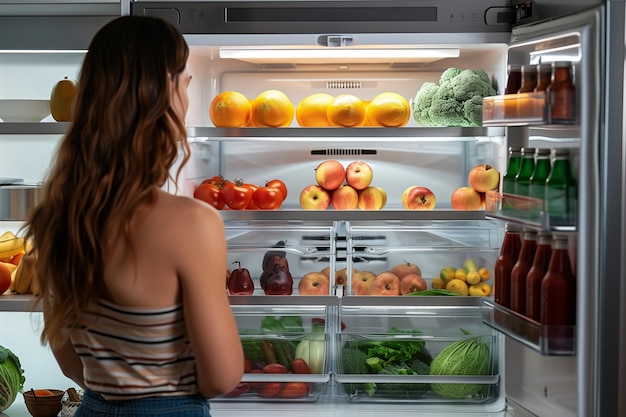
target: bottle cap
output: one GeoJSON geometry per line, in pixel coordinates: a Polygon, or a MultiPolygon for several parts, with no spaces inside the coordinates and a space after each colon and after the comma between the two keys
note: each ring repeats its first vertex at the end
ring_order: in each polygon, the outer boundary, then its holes
{"type": "Polygon", "coordinates": [[[536,153],[535,152],[535,148],[522,148],[521,152],[525,155],[532,154],[536,153]]]}
{"type": "Polygon", "coordinates": [[[548,148],[535,148],[535,154],[538,155],[550,155],[551,150],[548,148]]]}
{"type": "Polygon", "coordinates": [[[553,68],[568,68],[572,66],[572,63],[569,61],[556,61],[552,63],[553,68]]]}
{"type": "Polygon", "coordinates": [[[552,68],[552,64],[548,63],[537,64],[537,70],[540,72],[546,71],[550,71],[552,68]]]}
{"type": "Polygon", "coordinates": [[[566,156],[570,154],[570,150],[567,148],[553,148],[551,152],[552,156],[566,156]]]}
{"type": "Polygon", "coordinates": [[[508,147],[509,153],[521,153],[522,149],[521,147],[508,147]]]}

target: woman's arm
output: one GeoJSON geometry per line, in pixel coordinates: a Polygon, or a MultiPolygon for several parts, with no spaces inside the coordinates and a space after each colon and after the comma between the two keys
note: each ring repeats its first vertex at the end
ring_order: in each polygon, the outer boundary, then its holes
{"type": "Polygon", "coordinates": [[[227,249],[223,222],[218,212],[211,207],[197,202],[193,202],[192,214],[185,220],[184,233],[178,235],[181,241],[177,242],[179,248],[179,278],[182,286],[183,302],[189,336],[196,359],[196,370],[199,390],[205,397],[210,398],[228,393],[239,383],[243,375],[243,351],[235,319],[231,310],[226,291],[227,249]]]}

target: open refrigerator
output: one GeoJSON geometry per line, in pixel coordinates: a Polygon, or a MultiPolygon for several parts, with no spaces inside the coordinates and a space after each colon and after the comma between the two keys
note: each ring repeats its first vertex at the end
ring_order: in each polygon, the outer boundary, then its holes
{"type": "MultiPolygon", "coordinates": [[[[212,414],[218,416],[299,414],[304,416],[377,415],[390,411],[396,415],[485,416],[626,416],[626,405],[620,395],[625,386],[626,364],[622,353],[626,338],[624,268],[622,261],[624,178],[623,172],[624,24],[626,12],[623,2],[586,2],[482,0],[468,4],[453,0],[389,1],[138,1],[83,3],[61,21],[52,2],[44,7],[0,3],[0,18],[13,25],[0,25],[0,76],[9,82],[0,84],[0,98],[47,98],[52,85],[65,75],[76,79],[89,35],[66,44],[62,36],[31,40],[25,29],[39,23],[53,31],[72,22],[90,22],[91,31],[116,13],[157,15],[179,26],[190,46],[190,107],[186,122],[192,154],[178,182],[167,183],[168,191],[190,196],[201,181],[215,175],[260,185],[273,178],[284,179],[289,193],[279,210],[222,210],[229,249],[229,263],[248,269],[256,285],[252,296],[229,296],[245,344],[296,345],[303,342],[322,344],[325,352],[320,371],[307,375],[246,373],[242,382],[259,387],[272,383],[305,382],[310,390],[298,398],[264,397],[254,390],[212,401],[212,414]],[[215,128],[209,117],[209,102],[222,91],[239,91],[251,99],[267,89],[281,90],[295,104],[311,93],[353,94],[367,101],[380,92],[393,91],[411,100],[425,82],[437,82],[445,69],[452,67],[486,70],[499,98],[507,81],[507,64],[534,64],[565,60],[573,63],[577,91],[577,124],[557,125],[534,119],[491,119],[481,127],[421,127],[411,118],[406,127],[301,128],[295,119],[288,128],[215,128]],[[429,287],[444,265],[461,265],[467,257],[493,271],[504,237],[505,224],[567,235],[577,283],[575,336],[568,352],[554,352],[536,324],[499,308],[490,297],[356,296],[351,283],[358,271],[384,272],[407,260],[420,266],[429,287]],[[452,210],[450,196],[455,188],[467,185],[467,173],[474,165],[489,164],[505,172],[508,147],[569,148],[578,185],[577,218],[572,224],[552,225],[548,214],[505,211],[499,201],[480,210],[452,210]],[[482,376],[376,375],[347,372],[344,366],[346,347],[368,342],[423,343],[434,357],[449,344],[477,336],[489,349],[490,373],[482,376]],[[343,163],[365,160],[375,171],[372,184],[386,189],[387,203],[382,210],[305,210],[300,207],[299,193],[315,181],[315,166],[329,158],[343,163]],[[287,260],[294,280],[292,294],[265,296],[259,281],[267,252],[279,252],[287,260]],[[372,382],[380,387],[401,382],[418,388],[430,384],[476,384],[483,388],[470,396],[449,399],[427,389],[419,395],[370,394],[365,387],[372,382]],[[299,295],[298,284],[303,275],[326,268],[332,278],[345,269],[346,283],[332,281],[327,294],[316,296],[299,295]],[[402,191],[413,185],[425,185],[438,196],[435,211],[404,210],[402,191]],[[541,334],[532,338],[493,319],[499,313],[509,314],[524,329],[541,334]],[[277,320],[298,318],[299,327],[267,331],[266,318],[277,320]],[[429,56],[381,58],[381,52],[426,51],[429,56]],[[353,51],[371,53],[367,58],[350,56],[353,51]],[[329,49],[335,57],[312,56],[329,49]]],[[[48,117],[40,122],[0,122],[0,177],[40,182],[67,124],[48,117]]],[[[29,295],[0,296],[0,343],[20,353],[29,385],[72,384],[59,373],[49,352],[37,344],[39,315],[29,313],[29,295]]],[[[5,413],[13,417],[27,414],[19,400],[5,413]]],[[[21,219],[5,218],[2,228],[18,230],[21,219]]]]}

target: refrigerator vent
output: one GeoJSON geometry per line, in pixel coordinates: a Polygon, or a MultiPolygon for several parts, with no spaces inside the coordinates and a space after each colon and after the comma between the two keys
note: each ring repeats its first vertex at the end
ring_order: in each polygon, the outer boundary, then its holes
{"type": "Polygon", "coordinates": [[[328,81],[326,87],[326,88],[331,89],[358,89],[362,88],[362,82],[360,81],[328,81]]]}
{"type": "Polygon", "coordinates": [[[319,150],[311,150],[311,155],[376,155],[378,151],[371,149],[323,149],[319,150]]]}

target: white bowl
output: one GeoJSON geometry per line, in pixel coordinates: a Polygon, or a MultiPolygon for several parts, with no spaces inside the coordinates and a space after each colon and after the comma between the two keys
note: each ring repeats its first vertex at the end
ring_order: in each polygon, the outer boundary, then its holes
{"type": "Polygon", "coordinates": [[[50,114],[50,100],[30,100],[10,99],[8,100],[0,100],[0,119],[5,122],[39,122],[50,114]]]}

